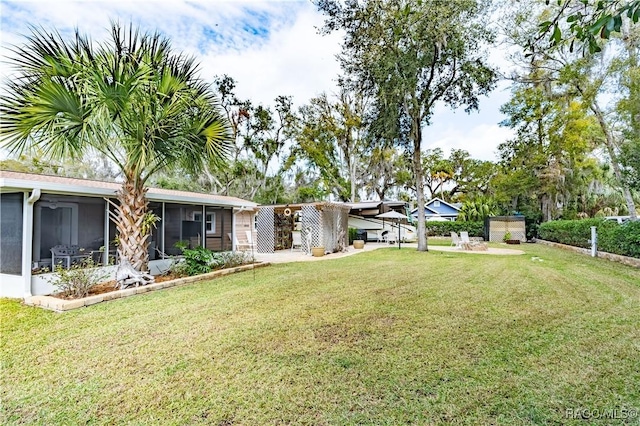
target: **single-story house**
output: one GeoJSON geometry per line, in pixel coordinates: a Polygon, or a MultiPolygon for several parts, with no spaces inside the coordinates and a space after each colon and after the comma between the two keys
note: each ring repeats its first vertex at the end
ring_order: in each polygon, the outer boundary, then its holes
{"type": "MultiPolygon", "coordinates": [[[[0,297],[20,298],[51,293],[54,288],[38,272],[51,270],[54,262],[52,248],[56,246],[76,246],[85,257],[91,256],[95,262],[107,265],[116,255],[116,229],[107,212],[113,208],[106,198],[117,204],[116,193],[122,186],[118,183],[5,171],[0,171],[0,297]]],[[[181,253],[175,246],[179,241],[190,247],[203,246],[215,251],[235,251],[235,235],[246,235],[246,231],[254,232],[254,219],[258,204],[233,197],[154,188],[148,188],[149,210],[160,218],[151,232],[149,254],[151,273],[157,273],[168,265],[170,256],[181,253]]]]}
{"type": "MultiPolygon", "coordinates": [[[[442,220],[455,221],[460,212],[461,205],[448,203],[437,197],[430,200],[425,203],[425,216],[427,221],[432,220],[442,220]]],[[[412,210],[411,214],[413,218],[417,220],[418,214],[418,208],[412,210]]]]}

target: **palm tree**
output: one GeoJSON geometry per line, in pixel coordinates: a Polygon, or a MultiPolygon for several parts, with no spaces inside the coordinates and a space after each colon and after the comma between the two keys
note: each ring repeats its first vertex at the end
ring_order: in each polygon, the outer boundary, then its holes
{"type": "Polygon", "coordinates": [[[157,33],[141,33],[132,26],[125,28],[112,22],[110,39],[98,44],[77,32],[70,42],[57,33],[35,28],[24,46],[13,48],[13,56],[10,60],[18,72],[8,84],[0,102],[2,144],[13,153],[26,152],[33,148],[39,149],[52,159],[78,159],[90,152],[109,158],[121,171],[123,183],[117,194],[116,224],[118,232],[120,258],[128,260],[137,271],[147,270],[150,221],[145,183],[156,171],[172,167],[181,167],[191,172],[197,172],[207,166],[222,166],[230,146],[230,133],[210,87],[197,77],[198,68],[193,59],[172,51],[169,40],[157,33]]]}
{"type": "Polygon", "coordinates": [[[475,200],[466,201],[463,205],[457,218],[458,221],[484,221],[487,217],[497,215],[497,209],[493,200],[482,198],[478,198],[475,200]]]}

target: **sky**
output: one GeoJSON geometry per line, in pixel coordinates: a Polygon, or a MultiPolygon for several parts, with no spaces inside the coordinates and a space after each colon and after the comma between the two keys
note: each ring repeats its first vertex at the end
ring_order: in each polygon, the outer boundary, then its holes
{"type": "MultiPolygon", "coordinates": [[[[201,67],[201,77],[211,83],[216,75],[228,74],[237,82],[236,93],[240,99],[250,99],[254,104],[273,105],[273,100],[280,95],[292,96],[294,105],[301,106],[322,92],[335,93],[340,69],[335,56],[340,50],[341,34],[321,35],[317,31],[323,22],[323,17],[308,0],[255,0],[251,1],[197,0],[188,1],[170,0],[157,1],[125,0],[98,1],[38,0],[8,1],[0,0],[0,77],[4,82],[13,73],[4,60],[10,53],[10,46],[23,45],[32,25],[71,36],[76,29],[97,41],[107,36],[111,20],[125,24],[132,23],[149,32],[158,31],[169,37],[175,50],[195,56],[201,67]]],[[[441,148],[447,156],[451,149],[465,149],[476,159],[496,161],[497,145],[513,136],[512,131],[497,124],[505,118],[498,110],[509,98],[508,84],[502,82],[489,96],[481,99],[479,112],[452,111],[442,106],[437,107],[431,125],[424,129],[423,143],[426,149],[441,148]]],[[[507,65],[501,50],[494,49],[489,57],[495,65],[503,68],[507,65]]]]}

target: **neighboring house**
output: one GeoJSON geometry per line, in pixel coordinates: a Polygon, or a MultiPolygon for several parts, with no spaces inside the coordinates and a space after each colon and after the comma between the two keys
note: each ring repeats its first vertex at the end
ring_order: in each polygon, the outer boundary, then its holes
{"type": "MultiPolygon", "coordinates": [[[[442,220],[455,221],[460,211],[460,206],[446,202],[439,198],[434,198],[425,203],[425,214],[426,220],[442,220]]],[[[411,214],[414,219],[417,219],[418,215],[418,208],[412,210],[411,214]]]]}
{"type": "MultiPolygon", "coordinates": [[[[85,257],[91,256],[96,262],[105,264],[115,256],[116,227],[106,212],[111,208],[104,198],[116,202],[116,192],[122,185],[115,183],[4,171],[0,171],[0,297],[24,297],[51,293],[52,287],[45,279],[32,273],[52,267],[52,248],[56,246],[77,246],[85,257]]],[[[147,192],[149,209],[160,218],[151,234],[149,250],[150,267],[154,273],[169,263],[168,256],[181,253],[174,245],[180,240],[190,247],[203,246],[215,251],[235,250],[228,234],[245,235],[247,230],[252,230],[257,204],[238,198],[190,192],[151,188],[147,192]]]]}

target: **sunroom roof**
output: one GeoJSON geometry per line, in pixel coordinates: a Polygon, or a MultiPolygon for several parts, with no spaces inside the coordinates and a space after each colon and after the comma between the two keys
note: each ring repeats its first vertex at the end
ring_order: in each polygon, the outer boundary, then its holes
{"type": "MultiPolygon", "coordinates": [[[[39,189],[43,192],[59,194],[110,197],[114,197],[117,190],[122,187],[119,183],[46,175],[6,171],[0,171],[0,192],[12,192],[39,189]]],[[[148,188],[147,198],[151,201],[212,205],[226,207],[249,208],[253,209],[257,207],[257,203],[234,197],[158,188],[148,188]]]]}

